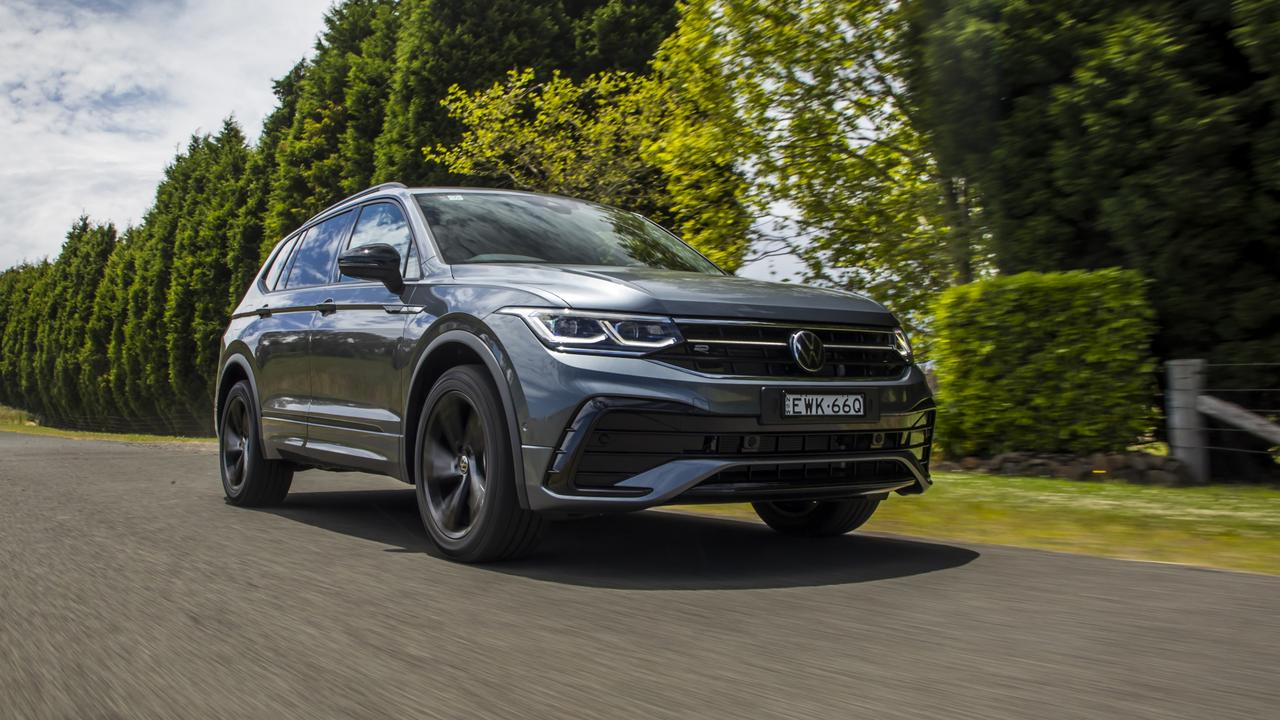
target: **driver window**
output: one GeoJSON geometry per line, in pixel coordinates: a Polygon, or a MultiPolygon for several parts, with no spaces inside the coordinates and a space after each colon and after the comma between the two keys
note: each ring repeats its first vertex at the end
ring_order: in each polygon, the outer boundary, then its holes
{"type": "MultiPolygon", "coordinates": [[[[363,207],[348,247],[350,249],[373,243],[384,243],[396,249],[402,259],[408,255],[413,243],[407,220],[399,205],[394,203],[375,203],[363,207]]],[[[342,281],[346,282],[356,280],[343,275],[342,281]]]]}

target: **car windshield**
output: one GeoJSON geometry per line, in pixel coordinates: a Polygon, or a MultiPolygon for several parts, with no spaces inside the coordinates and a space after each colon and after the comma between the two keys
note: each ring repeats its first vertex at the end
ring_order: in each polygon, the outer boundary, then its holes
{"type": "Polygon", "coordinates": [[[721,271],[702,255],[653,223],[631,212],[564,198],[503,192],[432,192],[415,196],[445,262],[452,264],[498,263],[526,263],[646,267],[721,275],[721,271]]]}

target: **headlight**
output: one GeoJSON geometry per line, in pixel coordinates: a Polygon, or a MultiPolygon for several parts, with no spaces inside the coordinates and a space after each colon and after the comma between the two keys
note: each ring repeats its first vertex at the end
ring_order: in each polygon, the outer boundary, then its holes
{"type": "Polygon", "coordinates": [[[668,317],[631,315],[559,309],[527,308],[505,308],[499,312],[521,316],[543,342],[556,349],[637,352],[650,351],[670,346],[683,341],[675,323],[668,317]]]}
{"type": "Polygon", "coordinates": [[[895,348],[899,353],[909,364],[913,359],[913,350],[906,334],[901,328],[895,328],[894,332],[895,348]]]}

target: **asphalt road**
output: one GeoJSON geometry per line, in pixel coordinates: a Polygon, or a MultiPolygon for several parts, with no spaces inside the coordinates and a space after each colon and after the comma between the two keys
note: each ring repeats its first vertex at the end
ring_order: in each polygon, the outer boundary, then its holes
{"type": "Polygon", "coordinates": [[[287,505],[272,511],[242,510],[223,504],[211,447],[87,442],[0,433],[0,718],[644,717],[649,718],[1275,718],[1280,707],[1280,578],[1003,548],[874,536],[818,541],[786,540],[756,524],[653,512],[555,525],[536,556],[519,563],[479,567],[458,566],[431,554],[418,521],[412,493],[391,480],[311,471],[297,476],[287,505]]]}

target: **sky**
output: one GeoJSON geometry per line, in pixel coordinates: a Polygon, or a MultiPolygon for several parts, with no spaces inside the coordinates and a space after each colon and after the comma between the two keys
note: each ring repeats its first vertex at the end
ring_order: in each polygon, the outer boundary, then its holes
{"type": "MultiPolygon", "coordinates": [[[[84,213],[97,222],[114,222],[120,229],[139,222],[151,202],[166,165],[194,133],[216,132],[226,117],[233,116],[254,142],[264,117],[275,105],[271,84],[311,51],[331,0],[0,0],[0,228],[0,269],[24,262],[56,257],[70,225],[84,213]]],[[[739,274],[768,280],[795,276],[802,266],[793,258],[779,256],[743,268],[739,274]]]]}
{"type": "Polygon", "coordinates": [[[275,106],[271,80],[285,74],[294,63],[310,53],[330,0],[0,0],[0,227],[0,268],[57,255],[69,226],[82,214],[123,227],[138,222],[151,203],[166,164],[194,133],[216,132],[225,118],[234,115],[251,139],[256,139],[263,117],[275,106]]]}

